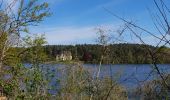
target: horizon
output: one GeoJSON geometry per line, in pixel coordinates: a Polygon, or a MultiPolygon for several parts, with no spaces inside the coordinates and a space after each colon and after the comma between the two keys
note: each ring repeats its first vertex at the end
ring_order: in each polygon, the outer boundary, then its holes
{"type": "MultiPolygon", "coordinates": [[[[86,44],[47,44],[43,46],[71,46],[84,45],[102,45],[100,44],[88,44],[84,43],[86,44]]],[[[154,45],[145,44],[137,43],[114,43],[112,44],[108,44],[111,45],[123,45],[121,44],[130,45],[145,45],[155,47],[154,45]]],[[[164,46],[168,48],[170,47],[164,46]]],[[[160,47],[161,47],[161,46],[160,45],[160,47]]]]}

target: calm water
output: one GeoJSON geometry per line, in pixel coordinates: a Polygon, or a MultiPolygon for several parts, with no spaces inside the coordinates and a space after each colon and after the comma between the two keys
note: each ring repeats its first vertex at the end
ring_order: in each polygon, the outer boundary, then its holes
{"type": "MultiPolygon", "coordinates": [[[[158,78],[159,78],[157,72],[152,65],[146,64],[119,64],[115,65],[102,65],[101,69],[100,78],[106,77],[110,77],[114,80],[116,80],[126,88],[127,90],[132,89],[137,86],[143,84],[143,82],[144,82],[158,78]]],[[[58,77],[62,78],[60,70],[55,71],[57,70],[55,69],[60,69],[64,67],[65,67],[65,65],[59,64],[50,64],[48,68],[53,72],[55,72],[55,76],[56,78],[58,77]]],[[[97,73],[98,67],[100,65],[90,64],[84,64],[83,67],[88,70],[91,74],[91,75],[95,77],[97,73]]],[[[161,72],[162,73],[170,73],[170,64],[158,64],[159,69],[161,72]]],[[[56,79],[55,79],[51,81],[51,85],[56,86],[56,79]]]]}
{"type": "MultiPolygon", "coordinates": [[[[128,90],[126,91],[130,91],[134,89],[135,87],[140,86],[144,83],[143,82],[149,81],[154,79],[159,78],[157,72],[153,66],[154,65],[144,64],[118,64],[114,65],[102,65],[101,68],[100,78],[106,77],[110,77],[118,82],[128,90]]],[[[48,68],[50,73],[53,72],[54,74],[54,78],[51,80],[50,85],[50,86],[54,86],[55,88],[55,90],[51,90],[50,89],[50,93],[56,93],[57,90],[56,89],[59,89],[60,87],[60,86],[56,81],[56,79],[58,79],[62,78],[61,72],[62,71],[58,69],[62,69],[67,65],[59,64],[49,64],[45,66],[44,67],[44,68],[48,68]]],[[[83,67],[88,70],[93,77],[95,77],[96,76],[99,65],[93,64],[84,64],[83,67]]],[[[158,64],[158,67],[162,74],[163,73],[169,73],[170,75],[170,64],[158,64]]]]}
{"type": "MultiPolygon", "coordinates": [[[[158,78],[159,78],[159,76],[153,65],[145,64],[119,64],[115,65],[102,65],[101,70],[100,78],[101,77],[110,76],[113,80],[117,80],[120,84],[124,85],[127,89],[130,89],[139,85],[143,84],[143,82],[144,82],[158,78]]],[[[170,73],[170,64],[157,64],[158,67],[162,74],[163,73],[170,73]]],[[[88,69],[92,69],[93,72],[92,72],[94,76],[96,74],[98,67],[98,65],[86,64],[83,66],[88,69]]]]}

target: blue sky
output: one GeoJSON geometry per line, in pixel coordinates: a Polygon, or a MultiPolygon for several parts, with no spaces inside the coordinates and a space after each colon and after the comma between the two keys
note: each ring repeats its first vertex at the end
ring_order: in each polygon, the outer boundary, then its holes
{"type": "MultiPolygon", "coordinates": [[[[38,26],[30,28],[30,31],[35,34],[36,33],[41,33],[46,35],[46,38],[49,44],[78,44],[91,43],[95,43],[96,36],[96,32],[95,28],[100,26],[104,26],[106,28],[110,28],[114,30],[117,30],[122,24],[122,22],[111,15],[102,8],[104,7],[108,9],[114,13],[126,19],[133,20],[137,23],[146,28],[152,29],[152,22],[149,14],[147,8],[151,9],[154,13],[155,8],[154,10],[153,0],[41,0],[42,3],[44,1],[49,3],[50,7],[50,11],[52,12],[52,16],[48,18],[47,18],[38,26]]],[[[150,37],[149,36],[145,36],[145,41],[146,39],[147,43],[153,44],[154,40],[150,37]]],[[[127,35],[123,37],[128,41],[131,41],[130,37],[127,35]]],[[[169,0],[165,0],[166,2],[170,4],[169,0]]],[[[137,39],[132,41],[137,42],[137,39]]],[[[115,34],[113,31],[113,35],[115,34]]]]}

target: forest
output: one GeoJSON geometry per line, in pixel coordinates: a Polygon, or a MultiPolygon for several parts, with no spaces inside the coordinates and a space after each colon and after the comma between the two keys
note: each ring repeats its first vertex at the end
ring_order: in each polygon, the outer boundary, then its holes
{"type": "MultiPolygon", "coordinates": [[[[148,45],[136,44],[129,44],[125,43],[127,44],[112,44],[107,46],[109,50],[106,55],[108,59],[103,60],[103,62],[101,63],[108,64],[150,64],[151,62],[151,57],[149,57],[149,53],[147,50],[147,48],[151,49],[153,51],[156,49],[161,49],[158,51],[160,51],[157,55],[157,63],[163,64],[170,63],[170,58],[168,57],[170,53],[170,49],[169,48],[164,46],[164,47],[157,48],[153,46],[148,45]]],[[[63,51],[71,51],[73,58],[73,60],[78,60],[82,61],[86,63],[96,63],[96,64],[100,62],[100,57],[102,54],[102,45],[88,44],[76,45],[75,46],[71,45],[47,45],[43,47],[45,52],[51,60],[55,60],[56,55],[60,52],[63,51]]]]}

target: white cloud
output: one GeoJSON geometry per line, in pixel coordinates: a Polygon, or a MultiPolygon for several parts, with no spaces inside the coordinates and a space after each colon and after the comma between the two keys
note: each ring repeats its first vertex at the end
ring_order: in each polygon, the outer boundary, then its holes
{"type": "MultiPolygon", "coordinates": [[[[98,26],[83,26],[85,27],[79,26],[69,26],[71,27],[65,26],[61,27],[53,26],[54,27],[46,26],[37,26],[39,27],[34,27],[30,29],[30,32],[34,34],[41,33],[41,34],[45,33],[46,38],[49,44],[68,44],[66,45],[73,44],[77,44],[92,43],[96,43],[97,34],[95,33],[98,31],[94,29],[98,26]]],[[[123,41],[119,41],[121,42],[128,41],[126,42],[133,43],[141,43],[141,42],[136,36],[128,34],[130,33],[128,31],[127,34],[124,34],[122,39],[120,38],[123,41]]],[[[152,36],[148,35],[143,35],[142,38],[145,43],[152,45],[157,45],[155,44],[159,43],[159,40],[152,36]]],[[[102,28],[107,29],[112,29],[111,35],[115,36],[118,35],[116,32],[120,25],[120,23],[116,23],[118,24],[111,25],[107,25],[105,24],[100,26],[105,26],[102,28]]],[[[158,35],[156,35],[160,37],[162,36],[158,35]]],[[[161,45],[163,44],[165,43],[161,43],[161,45]]]]}
{"type": "Polygon", "coordinates": [[[93,39],[95,37],[95,33],[92,27],[85,27],[81,28],[73,27],[69,27],[67,28],[57,28],[53,30],[52,29],[50,33],[49,31],[46,35],[47,37],[47,41],[48,39],[49,43],[54,44],[52,43],[56,44],[54,43],[65,44],[75,44],[77,41],[77,43],[80,42],[84,42],[84,43],[88,41],[84,41],[88,39],[93,39]]]}
{"type": "Polygon", "coordinates": [[[94,29],[94,27],[54,27],[52,28],[36,28],[36,30],[32,30],[34,34],[35,33],[45,33],[46,38],[49,44],[70,44],[83,43],[94,42],[94,39],[96,35],[96,33],[94,29]]]}
{"type": "MultiPolygon", "coordinates": [[[[46,38],[49,44],[77,44],[92,43],[96,43],[97,34],[95,33],[97,32],[96,28],[100,26],[95,25],[97,26],[69,26],[70,27],[66,26],[60,27],[54,26],[52,27],[48,26],[44,26],[32,27],[30,30],[30,32],[34,34],[41,33],[45,33],[46,38]]],[[[107,30],[108,29],[116,30],[120,24],[118,25],[119,24],[111,25],[103,24],[102,26],[101,24],[101,28],[103,25],[103,28],[107,30]]]]}

